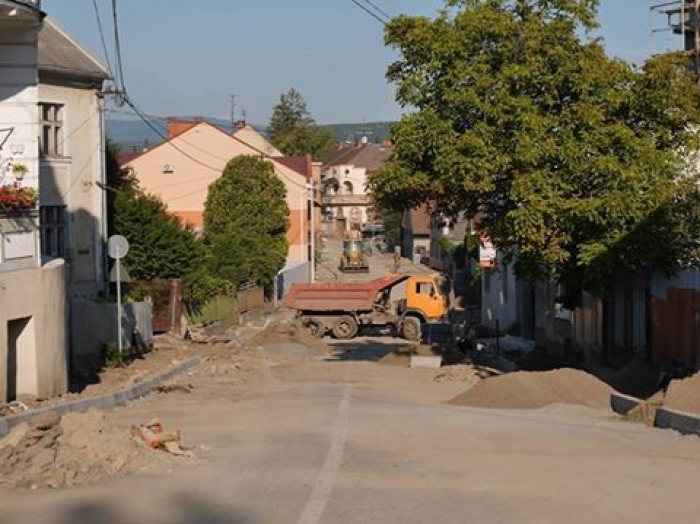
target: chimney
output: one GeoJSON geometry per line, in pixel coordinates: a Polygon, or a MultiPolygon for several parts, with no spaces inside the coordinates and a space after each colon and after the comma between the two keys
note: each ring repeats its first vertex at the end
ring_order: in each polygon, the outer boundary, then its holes
{"type": "Polygon", "coordinates": [[[235,132],[245,128],[246,126],[246,121],[244,120],[237,120],[234,124],[234,128],[233,132],[235,133],[235,132]]]}
{"type": "Polygon", "coordinates": [[[200,123],[204,119],[199,119],[194,121],[180,120],[176,118],[171,117],[167,119],[168,139],[172,139],[173,137],[178,135],[184,132],[200,123]]]}

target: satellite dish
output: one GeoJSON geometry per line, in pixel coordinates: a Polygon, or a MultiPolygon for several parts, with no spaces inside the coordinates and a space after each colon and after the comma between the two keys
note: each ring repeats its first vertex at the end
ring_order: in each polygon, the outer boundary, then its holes
{"type": "Polygon", "coordinates": [[[129,244],[127,240],[124,236],[120,235],[112,235],[108,240],[108,253],[111,259],[119,260],[126,256],[129,250],[129,244]]]}

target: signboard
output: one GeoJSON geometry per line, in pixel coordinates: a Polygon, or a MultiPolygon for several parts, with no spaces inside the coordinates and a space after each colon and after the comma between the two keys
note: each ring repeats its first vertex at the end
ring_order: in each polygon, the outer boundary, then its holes
{"type": "Polygon", "coordinates": [[[480,246],[479,251],[479,266],[483,268],[496,268],[497,256],[496,249],[489,238],[482,235],[479,239],[480,246]]]}

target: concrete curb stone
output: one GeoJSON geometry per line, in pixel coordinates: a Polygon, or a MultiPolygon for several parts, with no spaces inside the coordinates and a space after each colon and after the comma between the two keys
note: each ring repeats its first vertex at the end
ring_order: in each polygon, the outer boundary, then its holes
{"type": "Polygon", "coordinates": [[[22,422],[28,421],[42,413],[52,411],[62,415],[72,412],[84,412],[91,408],[99,409],[104,411],[113,409],[119,406],[123,406],[136,399],[146,396],[151,393],[154,388],[169,379],[190,370],[201,362],[200,357],[194,357],[183,362],[173,366],[165,371],[148,378],[129,387],[115,392],[95,397],[80,399],[42,408],[11,416],[0,418],[0,439],[8,434],[13,427],[22,422]]]}

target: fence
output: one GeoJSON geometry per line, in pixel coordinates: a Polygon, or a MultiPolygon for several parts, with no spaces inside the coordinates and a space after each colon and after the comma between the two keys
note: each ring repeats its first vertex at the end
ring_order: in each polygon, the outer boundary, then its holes
{"type": "Polygon", "coordinates": [[[181,280],[177,279],[173,280],[136,281],[130,284],[131,289],[139,296],[147,297],[151,303],[153,308],[153,332],[159,332],[180,331],[183,312],[183,286],[181,280]]]}

